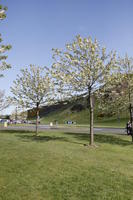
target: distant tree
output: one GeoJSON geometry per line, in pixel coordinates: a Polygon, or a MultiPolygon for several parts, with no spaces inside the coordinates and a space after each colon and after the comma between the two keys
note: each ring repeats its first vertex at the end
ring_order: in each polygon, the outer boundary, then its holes
{"type": "Polygon", "coordinates": [[[36,109],[36,136],[38,133],[38,126],[39,112],[40,106],[51,103],[50,102],[50,96],[52,92],[52,87],[53,87],[49,76],[48,69],[44,67],[37,67],[33,65],[30,65],[30,68],[22,69],[21,71],[21,75],[17,75],[17,77],[15,81],[14,80],[14,84],[11,88],[11,90],[14,96],[13,97],[14,102],[15,102],[19,103],[17,104],[28,109],[36,109]]]}
{"type": "Polygon", "coordinates": [[[99,89],[101,87],[110,79],[111,71],[115,63],[115,53],[111,52],[108,55],[106,52],[106,48],[101,48],[99,44],[95,38],[94,43],[91,38],[82,38],[79,34],[72,43],[66,45],[66,50],[53,49],[53,56],[54,62],[52,68],[52,75],[55,81],[55,90],[63,94],[63,98],[68,98],[73,96],[84,95],[89,95],[90,119],[90,145],[94,145],[93,121],[94,116],[93,115],[94,103],[93,98],[94,100],[94,95],[99,89]]]}
{"type": "Polygon", "coordinates": [[[20,108],[16,106],[16,107],[12,112],[10,116],[10,119],[14,120],[18,120],[23,121],[27,120],[27,111],[20,107],[20,108]]]}
{"type": "MultiPolygon", "coordinates": [[[[2,38],[0,33],[0,77],[4,76],[3,75],[3,73],[2,72],[6,69],[10,68],[11,66],[4,61],[8,58],[7,57],[4,53],[12,47],[9,45],[3,45],[2,42],[2,38]]],[[[6,16],[6,12],[7,8],[2,6],[1,4],[0,6],[0,21],[3,20],[6,16]]]]}
{"type": "Polygon", "coordinates": [[[10,119],[12,120],[16,120],[16,108],[11,112],[10,119]]]}
{"type": "Polygon", "coordinates": [[[10,100],[9,102],[8,100],[5,96],[5,92],[0,90],[0,111],[2,111],[7,108],[10,104],[10,100]]]}

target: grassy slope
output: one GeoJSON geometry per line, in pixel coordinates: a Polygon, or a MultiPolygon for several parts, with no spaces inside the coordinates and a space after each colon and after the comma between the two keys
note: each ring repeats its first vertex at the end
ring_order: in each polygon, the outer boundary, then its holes
{"type": "Polygon", "coordinates": [[[130,143],[131,138],[126,136],[104,135],[96,135],[95,139],[99,148],[91,149],[83,146],[83,144],[88,142],[88,135],[81,134],[59,133],[41,133],[39,138],[35,140],[31,133],[23,132],[15,132],[11,131],[9,132],[1,132],[0,137],[0,200],[76,200],[115,200],[129,200],[133,199],[133,192],[132,188],[133,184],[133,150],[131,142],[130,143]]]}
{"type": "Polygon", "coordinates": [[[71,109],[66,109],[62,111],[59,111],[61,110],[53,112],[43,117],[45,118],[42,118],[42,122],[47,123],[51,121],[53,121],[57,120],[58,122],[63,124],[64,123],[69,120],[75,121],[79,124],[87,124],[89,120],[88,119],[88,111],[87,109],[80,112],[73,112],[73,113],[69,110],[71,109]]]}
{"type": "MultiPolygon", "coordinates": [[[[83,110],[79,112],[71,112],[69,108],[67,109],[52,112],[42,118],[41,119],[41,123],[47,124],[48,123],[52,121],[53,123],[56,119],[58,122],[58,123],[63,124],[67,121],[69,120],[74,121],[76,121],[77,124],[89,124],[89,110],[87,109],[83,110]]],[[[119,121],[116,117],[110,118],[108,118],[98,119],[96,116],[94,120],[96,126],[101,126],[118,127],[124,127],[128,120],[127,116],[123,115],[122,115],[119,121]]]]}
{"type": "MultiPolygon", "coordinates": [[[[75,122],[79,125],[88,125],[89,123],[89,110],[87,107],[87,100],[86,98],[83,98],[79,99],[74,102],[70,102],[66,104],[65,104],[62,102],[56,105],[47,106],[40,109],[40,113],[41,121],[42,124],[48,124],[51,122],[59,121],[58,122],[59,124],[63,124],[70,120],[75,122]],[[84,110],[80,111],[78,111],[80,107],[81,105],[83,109],[84,107],[84,110]],[[75,105],[77,107],[74,109],[75,105]],[[74,110],[76,111],[71,111],[74,110]]],[[[126,124],[129,119],[128,114],[124,112],[120,114],[120,120],[117,119],[117,116],[111,117],[98,118],[98,116],[100,113],[98,115],[98,105],[96,101],[95,103],[95,112],[94,110],[95,115],[94,120],[95,126],[99,126],[118,127],[125,127],[126,124]]],[[[31,115],[32,118],[31,119],[35,118],[35,112],[34,115],[31,115]]],[[[29,118],[30,120],[30,116],[29,114],[29,118]]]]}

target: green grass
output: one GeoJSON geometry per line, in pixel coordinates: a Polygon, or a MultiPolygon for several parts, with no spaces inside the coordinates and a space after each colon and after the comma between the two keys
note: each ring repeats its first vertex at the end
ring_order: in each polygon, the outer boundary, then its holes
{"type": "Polygon", "coordinates": [[[126,126],[127,121],[128,123],[128,118],[120,118],[119,120],[115,118],[108,118],[106,119],[100,119],[95,121],[94,125],[97,126],[106,127],[121,128],[125,128],[126,126]]]}
{"type": "MultiPolygon", "coordinates": [[[[89,110],[87,109],[83,110],[79,112],[71,112],[70,109],[65,109],[67,110],[60,111],[56,111],[49,114],[44,117],[41,118],[41,124],[49,124],[51,122],[55,122],[53,121],[57,120],[59,124],[65,124],[68,120],[76,122],[77,125],[88,125],[89,123],[89,110]]],[[[123,116],[123,114],[119,120],[116,118],[118,117],[102,118],[101,119],[96,117],[94,119],[94,125],[96,126],[109,127],[113,127],[120,128],[118,127],[125,128],[127,121],[129,120],[127,116],[123,116]]]]}
{"type": "Polygon", "coordinates": [[[37,138],[34,137],[32,132],[16,131],[4,131],[0,133],[0,200],[105,200],[129,200],[133,199],[133,148],[130,137],[119,135],[115,136],[110,134],[106,135],[100,134],[95,136],[95,141],[99,148],[89,148],[84,146],[83,144],[88,143],[88,134],[64,133],[52,132],[40,133],[37,138]]]}

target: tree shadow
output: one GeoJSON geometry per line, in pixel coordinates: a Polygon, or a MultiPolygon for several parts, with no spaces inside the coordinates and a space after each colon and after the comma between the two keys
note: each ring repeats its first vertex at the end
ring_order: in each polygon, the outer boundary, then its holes
{"type": "MultiPolygon", "coordinates": [[[[0,130],[1,133],[6,134],[13,134],[19,138],[26,142],[31,141],[41,142],[58,141],[66,142],[80,145],[84,145],[86,143],[84,142],[89,143],[89,134],[83,133],[66,132],[62,133],[64,135],[71,136],[76,139],[76,141],[72,139],[70,138],[72,137],[67,138],[67,137],[47,136],[42,135],[36,136],[34,134],[35,132],[31,130],[0,130]]],[[[130,141],[126,140],[122,138],[119,137],[122,137],[117,135],[103,134],[95,134],[94,136],[95,142],[100,143],[105,143],[115,145],[127,146],[128,145],[133,145],[133,143],[130,141]]],[[[129,137],[128,135],[127,137],[129,137]]]]}
{"type": "Polygon", "coordinates": [[[68,138],[63,137],[51,136],[42,136],[38,135],[40,136],[30,135],[19,135],[21,134],[17,135],[17,137],[18,137],[24,141],[27,142],[30,140],[30,141],[41,142],[57,141],[65,141],[66,143],[67,139],[68,138]]]}
{"type": "Polygon", "coordinates": [[[26,142],[31,141],[42,142],[55,141],[59,140],[57,141],[68,141],[66,137],[49,136],[43,136],[41,135],[35,136],[35,131],[27,130],[0,130],[1,133],[4,134],[10,134],[14,135],[20,139],[26,142]]]}
{"type": "MultiPolygon", "coordinates": [[[[120,139],[120,134],[119,136],[107,134],[108,135],[104,134],[95,134],[94,136],[95,142],[100,143],[105,143],[115,145],[125,146],[129,145],[133,145],[133,143],[131,141],[125,140],[121,138],[120,139]]],[[[89,134],[81,133],[75,133],[65,132],[64,134],[73,136],[75,138],[81,141],[86,141],[88,144],[90,137],[89,139],[90,135],[89,134]]]]}
{"type": "Polygon", "coordinates": [[[15,135],[23,141],[26,142],[32,141],[39,142],[43,142],[56,141],[65,142],[73,144],[84,145],[84,143],[82,142],[73,141],[65,137],[50,136],[42,136],[28,135],[22,135],[18,134],[20,135],[15,135]]]}
{"type": "Polygon", "coordinates": [[[34,131],[30,130],[0,130],[0,133],[7,134],[17,134],[15,133],[19,134],[17,133],[23,134],[27,134],[25,133],[29,134],[32,133],[30,134],[34,134],[34,131]]]}

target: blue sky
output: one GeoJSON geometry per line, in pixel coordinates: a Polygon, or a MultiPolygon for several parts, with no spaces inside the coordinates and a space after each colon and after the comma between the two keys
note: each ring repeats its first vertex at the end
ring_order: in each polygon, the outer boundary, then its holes
{"type": "MultiPolygon", "coordinates": [[[[1,32],[5,44],[11,44],[12,48],[8,55],[7,62],[11,64],[13,68],[5,72],[5,78],[0,79],[0,89],[4,89],[7,95],[10,95],[10,86],[22,67],[28,66],[30,64],[34,64],[44,66],[50,66],[52,62],[52,53],[51,49],[56,47],[63,48],[66,42],[71,42],[76,35],[79,34],[84,37],[90,36],[97,39],[102,45],[106,46],[108,50],[114,49],[122,56],[126,53],[133,57],[133,0],[22,0],[1,0],[0,3],[8,7],[7,18],[0,23],[0,34],[1,32]]],[[[9,109],[5,112],[8,112],[12,109],[9,109]]]]}

